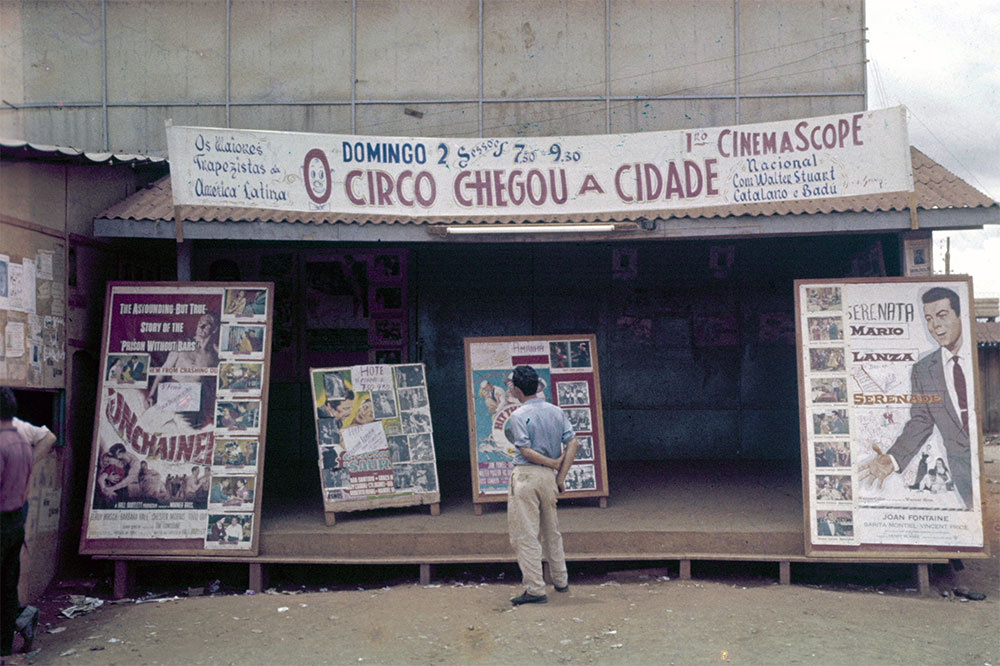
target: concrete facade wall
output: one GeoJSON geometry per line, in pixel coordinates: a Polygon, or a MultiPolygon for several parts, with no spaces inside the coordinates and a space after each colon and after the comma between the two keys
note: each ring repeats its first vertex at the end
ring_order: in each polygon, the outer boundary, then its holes
{"type": "Polygon", "coordinates": [[[435,0],[301,0],[82,0],[70,4],[33,0],[0,4],[4,28],[0,57],[5,100],[13,104],[0,109],[0,136],[88,149],[165,154],[164,123],[351,134],[454,136],[567,135],[689,128],[847,112],[865,108],[863,5],[860,0],[833,2],[717,0],[435,0]]]}
{"type": "Polygon", "coordinates": [[[37,225],[62,236],[73,234],[88,236],[92,233],[93,217],[99,212],[135,192],[141,180],[131,167],[112,167],[104,165],[81,165],[5,160],[3,164],[3,176],[0,180],[0,211],[11,218],[37,225]]]}

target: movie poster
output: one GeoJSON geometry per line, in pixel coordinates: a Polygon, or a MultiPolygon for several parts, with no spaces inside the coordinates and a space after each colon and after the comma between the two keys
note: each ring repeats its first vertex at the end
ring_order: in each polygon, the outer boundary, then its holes
{"type": "Polygon", "coordinates": [[[172,283],[110,283],[107,290],[103,348],[84,540],[177,540],[177,549],[250,549],[258,506],[268,367],[267,355],[271,301],[270,284],[172,283]]]}
{"type": "Polygon", "coordinates": [[[831,281],[800,281],[796,282],[799,332],[806,506],[811,547],[822,552],[903,546],[943,548],[981,548],[984,544],[981,485],[981,445],[977,410],[977,369],[970,279],[938,277],[831,281]]]}
{"type": "Polygon", "coordinates": [[[515,451],[509,425],[509,416],[522,404],[510,393],[512,369],[518,365],[530,365],[538,372],[540,382],[537,396],[562,408],[573,426],[580,446],[575,460],[565,479],[566,496],[607,496],[607,489],[602,420],[596,353],[596,338],[592,335],[558,337],[535,336],[520,338],[469,338],[465,340],[469,426],[474,438],[471,444],[474,502],[502,501],[506,499],[515,451]]]}
{"type": "Polygon", "coordinates": [[[334,368],[311,369],[320,474],[326,511],[353,511],[361,501],[368,501],[362,508],[438,502],[439,488],[431,418],[424,364],[386,365],[382,364],[334,368]]]}

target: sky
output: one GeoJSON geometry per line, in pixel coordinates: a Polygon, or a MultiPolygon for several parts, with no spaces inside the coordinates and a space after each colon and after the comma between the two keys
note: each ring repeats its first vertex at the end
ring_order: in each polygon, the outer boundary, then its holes
{"type": "MultiPolygon", "coordinates": [[[[908,108],[910,143],[989,197],[1000,202],[1000,0],[867,0],[866,6],[869,108],[884,108],[902,104],[908,108]]],[[[1000,212],[996,212],[996,223],[981,231],[934,232],[935,271],[944,273],[944,248],[949,237],[951,273],[971,273],[976,297],[1000,297],[1000,212]]]]}

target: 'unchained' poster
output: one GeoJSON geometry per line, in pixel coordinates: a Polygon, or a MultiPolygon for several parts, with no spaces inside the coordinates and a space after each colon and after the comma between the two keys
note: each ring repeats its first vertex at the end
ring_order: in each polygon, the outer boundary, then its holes
{"type": "Polygon", "coordinates": [[[255,503],[259,482],[263,400],[267,380],[268,310],[269,290],[266,285],[217,286],[193,284],[151,285],[114,285],[109,286],[91,472],[86,539],[186,539],[199,541],[204,549],[249,549],[252,541],[255,503]]]}
{"type": "Polygon", "coordinates": [[[897,545],[974,548],[983,546],[980,464],[981,454],[976,407],[976,355],[970,282],[965,278],[808,281],[797,282],[800,335],[808,518],[813,546],[897,545]]]}

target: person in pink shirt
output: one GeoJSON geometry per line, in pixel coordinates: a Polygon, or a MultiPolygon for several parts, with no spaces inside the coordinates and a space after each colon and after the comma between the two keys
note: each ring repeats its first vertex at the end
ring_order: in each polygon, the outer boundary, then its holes
{"type": "MultiPolygon", "coordinates": [[[[20,569],[20,552],[24,542],[25,509],[32,465],[32,452],[30,443],[20,434],[14,425],[13,420],[17,413],[17,402],[13,392],[9,387],[0,387],[0,656],[11,655],[16,619],[19,613],[18,584],[20,569]]],[[[29,621],[31,632],[25,631],[25,651],[29,650],[37,618],[37,610],[29,621]]]]}

